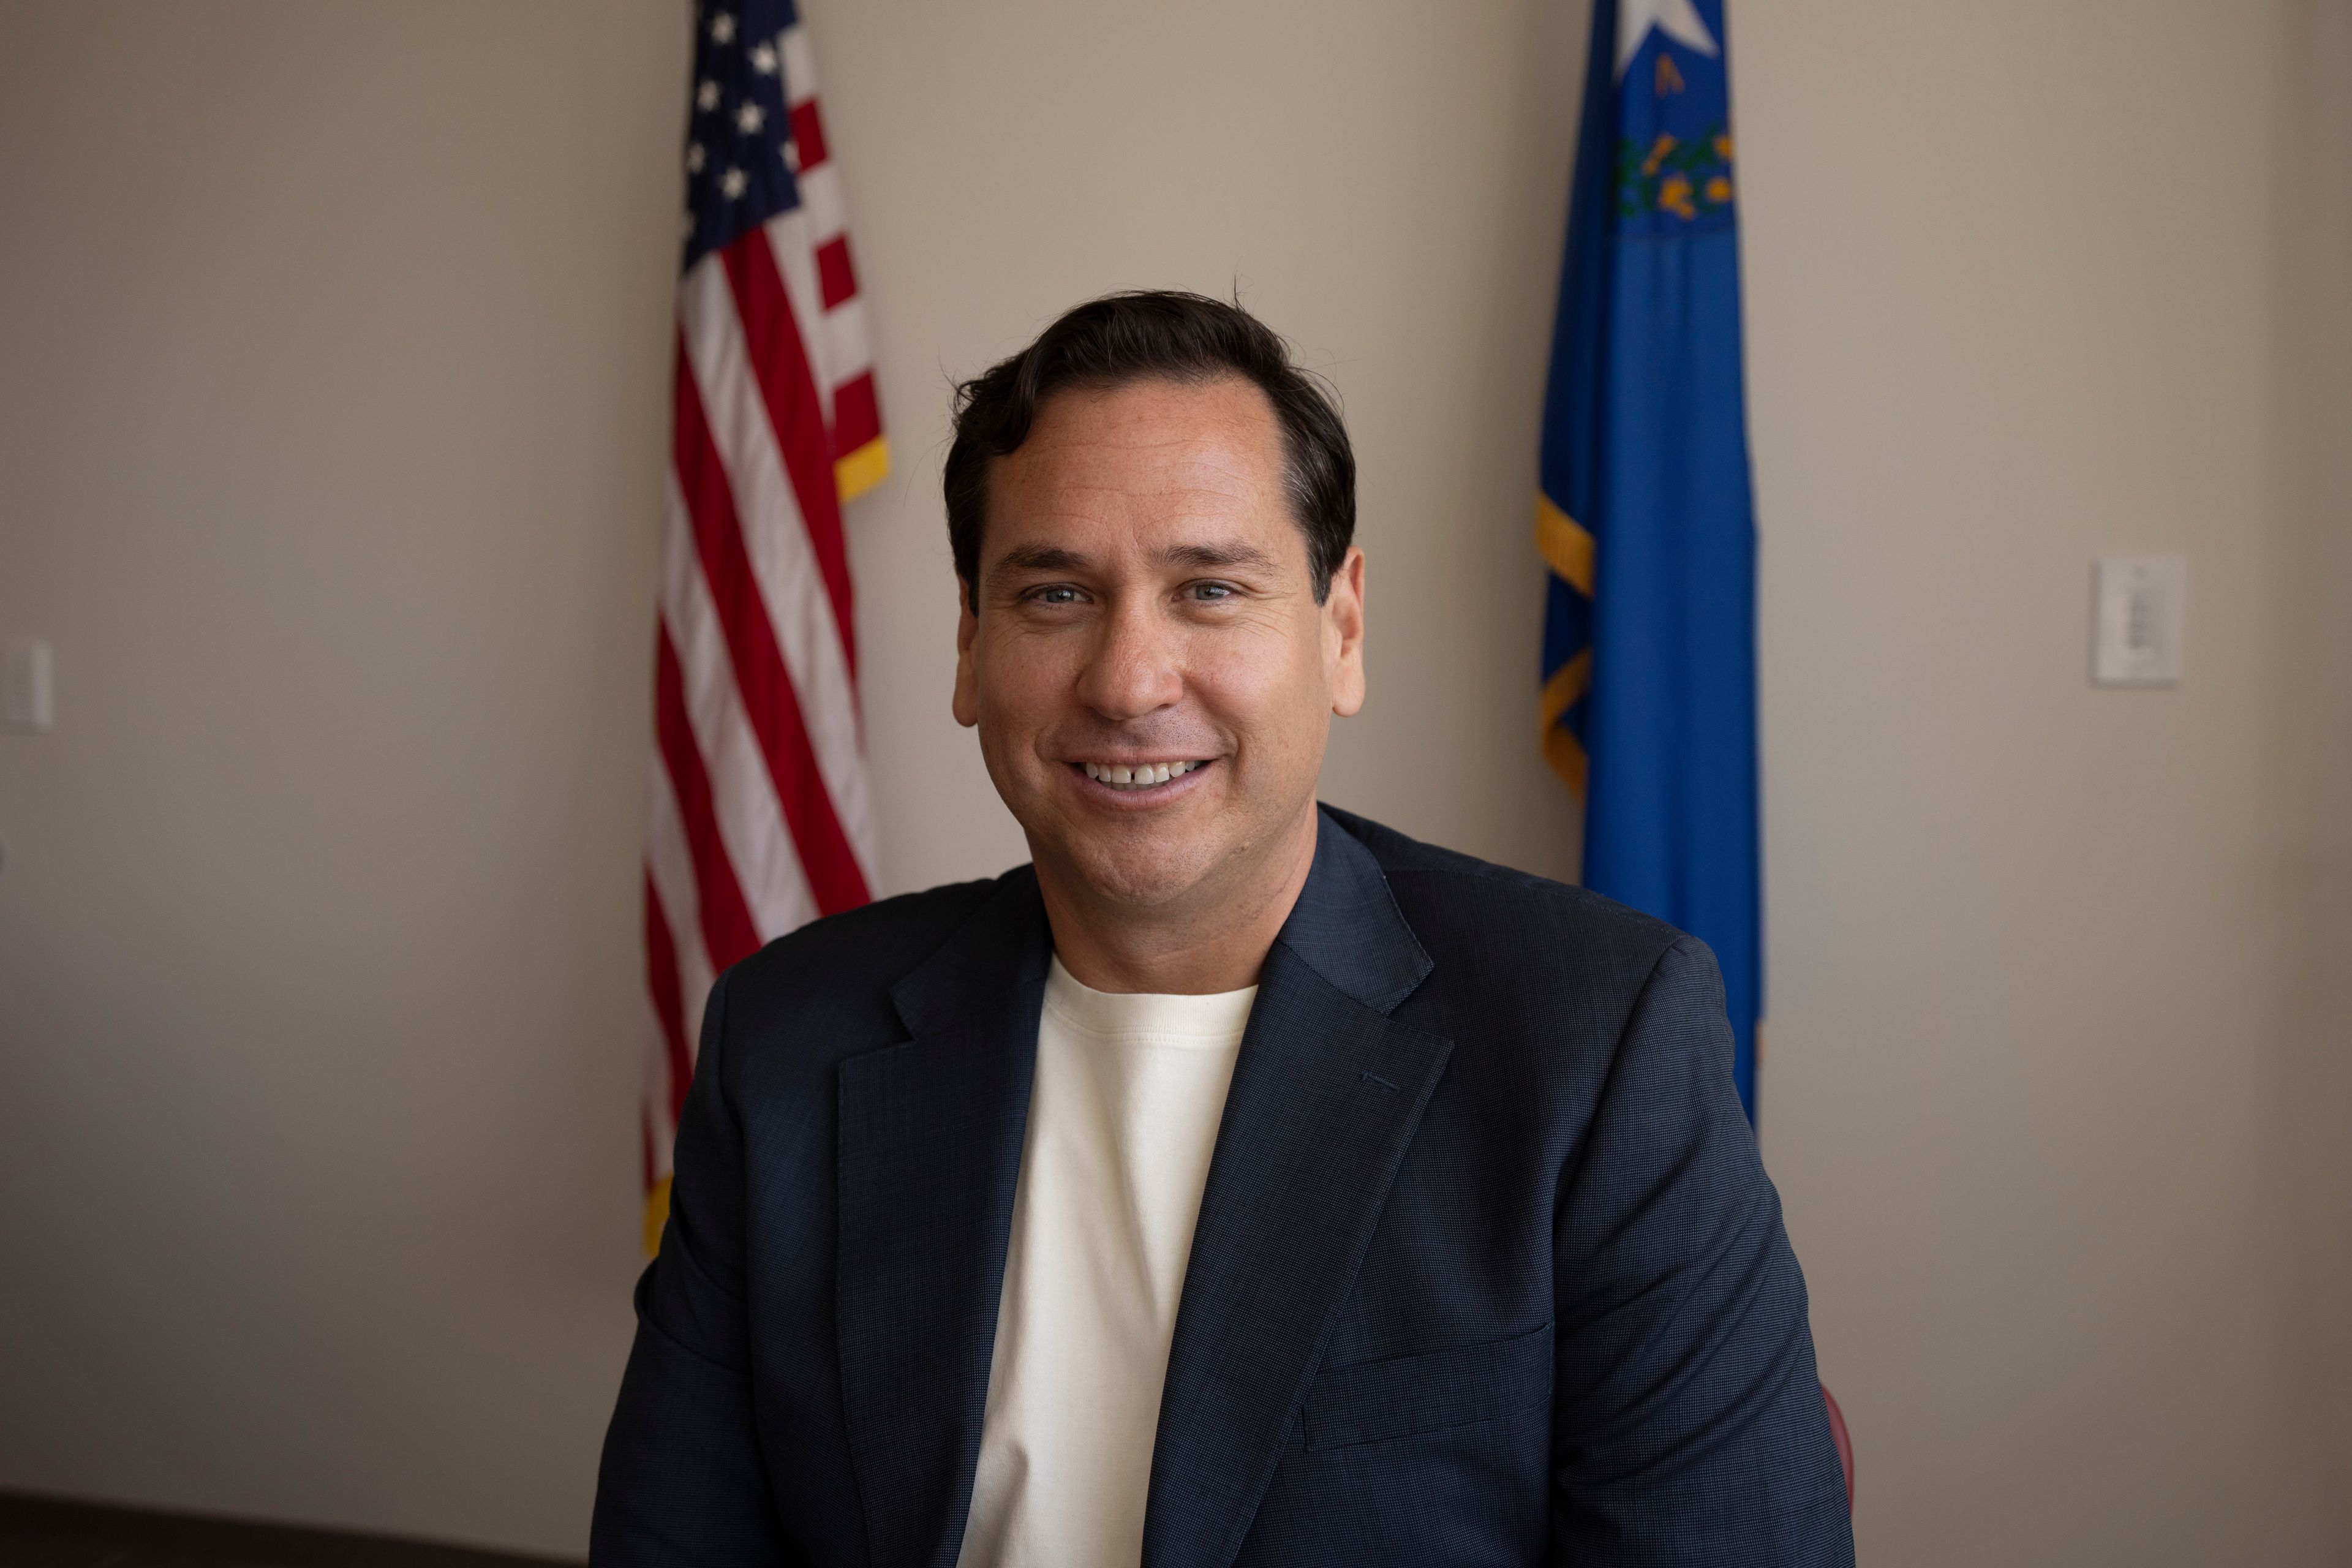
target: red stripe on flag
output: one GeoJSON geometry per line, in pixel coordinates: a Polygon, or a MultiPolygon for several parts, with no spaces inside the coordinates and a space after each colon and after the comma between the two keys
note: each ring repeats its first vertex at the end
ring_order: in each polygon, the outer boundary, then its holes
{"type": "Polygon", "coordinates": [[[815,100],[811,98],[791,108],[789,111],[792,137],[798,155],[797,171],[814,169],[827,160],[827,149],[815,100]]]}
{"type": "Polygon", "coordinates": [[[856,668],[852,595],[836,488],[821,403],[777,262],[763,228],[755,227],[721,254],[745,336],[748,352],[834,611],[845,658],[854,679],[856,668]]]}
{"type": "Polygon", "coordinates": [[[819,247],[815,253],[822,300],[824,310],[834,309],[856,294],[856,287],[845,235],[836,237],[819,247]]]}
{"type": "Polygon", "coordinates": [[[684,1098],[692,1070],[684,1033],[684,1005],[674,938],[648,869],[644,878],[644,896],[648,989],[663,1037],[670,1084],[669,1119],[674,1126],[682,1113],[684,1098]]]}
{"type": "Polygon", "coordinates": [[[666,624],[658,631],[656,657],[656,724],[660,748],[677,803],[694,868],[701,924],[708,952],[715,967],[722,970],[759,948],[759,936],[719,836],[709,779],[688,721],[680,665],[666,624]]]}
{"type": "Polygon", "coordinates": [[[675,463],[710,595],[722,626],[744,709],[760,742],[802,865],[821,913],[828,914],[866,903],[869,893],[825,787],[795,692],[755,578],[723,467],[709,427],[681,334],[676,365],[675,463]]]}
{"type": "Polygon", "coordinates": [[[834,390],[835,422],[832,436],[832,452],[836,458],[848,456],[880,437],[881,431],[874,380],[871,372],[864,372],[834,390]]]}

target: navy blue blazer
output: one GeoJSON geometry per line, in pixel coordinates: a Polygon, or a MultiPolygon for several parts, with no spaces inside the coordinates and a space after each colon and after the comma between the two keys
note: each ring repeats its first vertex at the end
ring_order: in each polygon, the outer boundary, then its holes
{"type": "MultiPolygon", "coordinates": [[[[1701,942],[1583,890],[1475,861],[1327,808],[1310,877],[1265,961],[1220,1125],[1181,1300],[1149,1478],[1144,1568],[1399,1564],[1851,1564],[1848,1510],[1816,1376],[1802,1279],[1730,1080],[1730,1042],[1715,962],[1701,942]]],[[[604,1452],[590,1549],[596,1568],[774,1564],[953,1568],[971,1501],[1051,940],[1033,871],[895,899],[805,926],[729,971],[713,992],[677,1143],[670,1221],[636,1294],[639,1327],[604,1452]]]]}

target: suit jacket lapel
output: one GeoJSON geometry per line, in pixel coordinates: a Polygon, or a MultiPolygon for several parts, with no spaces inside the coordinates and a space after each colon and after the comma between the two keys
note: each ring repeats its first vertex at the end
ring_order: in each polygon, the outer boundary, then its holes
{"type": "Polygon", "coordinates": [[[1370,1242],[1400,1163],[1451,1051],[1451,1042],[1388,1017],[1433,966],[1405,922],[1371,854],[1326,816],[1309,880],[1266,961],[1237,1061],[1206,1184],[1175,1328],[1154,1449],[1141,1555],[1143,1568],[1226,1568],[1245,1534],[1370,1242]]]}
{"type": "Polygon", "coordinates": [[[1051,945],[1034,878],[1025,868],[1004,878],[997,892],[936,956],[894,988],[891,995],[913,1039],[845,1060],[839,1080],[839,1233],[836,1269],[837,1338],[844,1411],[875,1563],[952,1568],[966,1519],[981,1438],[996,1321],[1033,1077],[1036,1033],[1051,945]]]}

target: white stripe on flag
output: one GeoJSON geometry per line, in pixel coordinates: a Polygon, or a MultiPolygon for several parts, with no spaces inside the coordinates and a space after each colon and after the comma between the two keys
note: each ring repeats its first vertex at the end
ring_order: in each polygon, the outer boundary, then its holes
{"type": "Polygon", "coordinates": [[[823,319],[822,296],[806,219],[801,209],[793,207],[768,221],[765,226],[803,349],[807,355],[828,430],[834,419],[834,390],[844,379],[830,362],[830,345],[817,326],[823,319]]]}
{"type": "Polygon", "coordinates": [[[821,332],[828,363],[835,366],[835,386],[845,384],[870,367],[865,309],[862,295],[854,294],[824,314],[821,332]]]}
{"type": "Polygon", "coordinates": [[[727,471],[751,567],[802,710],[803,723],[836,817],[870,889],[878,881],[876,830],[858,725],[858,711],[840,629],[746,349],[740,321],[722,263],[715,254],[698,262],[681,283],[680,309],[688,351],[705,406],[710,432],[727,471]]]}
{"type": "Polygon", "coordinates": [[[694,544],[690,523],[673,472],[667,486],[669,509],[662,613],[678,656],[690,728],[709,779],[719,836],[760,938],[764,942],[814,918],[819,911],[787,829],[775,784],[739,692],[725,639],[694,544]]]}
{"type": "Polygon", "coordinates": [[[715,976],[714,966],[699,921],[698,897],[690,850],[667,767],[656,753],[651,767],[646,865],[659,912],[671,935],[682,1002],[683,1038],[689,1066],[698,1055],[702,1017],[715,976]]]}
{"type": "Polygon", "coordinates": [[[796,177],[803,205],[801,210],[807,215],[810,238],[814,246],[823,245],[845,233],[845,207],[835,165],[829,157],[824,163],[796,177]]]}
{"type": "Polygon", "coordinates": [[[797,24],[783,30],[778,38],[784,68],[784,84],[788,107],[795,107],[814,96],[815,89],[813,58],[804,26],[797,24]]]}

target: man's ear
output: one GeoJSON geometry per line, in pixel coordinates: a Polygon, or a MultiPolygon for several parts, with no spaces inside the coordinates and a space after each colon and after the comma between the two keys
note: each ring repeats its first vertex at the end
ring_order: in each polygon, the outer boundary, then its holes
{"type": "Polygon", "coordinates": [[[1327,677],[1334,715],[1349,718],[1360,710],[1367,693],[1363,658],[1364,618],[1364,553],[1360,547],[1351,546],[1334,574],[1322,609],[1326,653],[1327,677]]]}
{"type": "Polygon", "coordinates": [[[977,630],[977,622],[973,608],[975,595],[971,585],[959,575],[957,581],[959,595],[959,621],[957,634],[958,660],[951,701],[952,715],[961,725],[969,728],[977,725],[977,678],[973,649],[977,630]]]}

